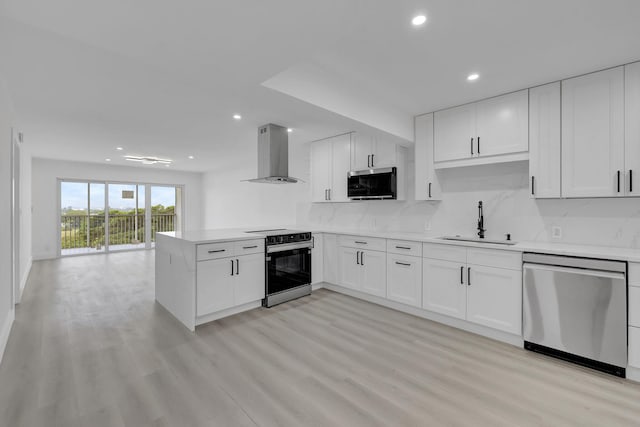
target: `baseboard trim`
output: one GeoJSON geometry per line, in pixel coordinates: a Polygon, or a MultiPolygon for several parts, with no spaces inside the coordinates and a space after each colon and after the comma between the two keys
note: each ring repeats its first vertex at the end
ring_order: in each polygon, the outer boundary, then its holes
{"type": "Polygon", "coordinates": [[[59,257],[57,255],[53,255],[46,253],[42,253],[40,254],[35,254],[32,256],[32,260],[34,261],[51,260],[56,259],[59,257]]]}
{"type": "Polygon", "coordinates": [[[33,261],[33,257],[30,257],[28,260],[26,269],[21,280],[18,294],[16,296],[16,303],[20,303],[22,299],[22,296],[28,280],[32,267],[33,261]]]}
{"type": "Polygon", "coordinates": [[[325,286],[325,282],[317,282],[312,284],[312,291],[313,291],[324,288],[325,286]]]}
{"type": "Polygon", "coordinates": [[[325,282],[323,287],[329,290],[344,294],[373,303],[422,318],[430,320],[463,330],[492,339],[519,347],[523,347],[524,341],[522,337],[465,321],[460,319],[453,318],[419,308],[413,307],[361,292],[325,282]]]}
{"type": "Polygon", "coordinates": [[[1,329],[0,334],[0,363],[1,363],[4,355],[10,334],[15,318],[15,310],[13,307],[7,314],[1,329]]]}

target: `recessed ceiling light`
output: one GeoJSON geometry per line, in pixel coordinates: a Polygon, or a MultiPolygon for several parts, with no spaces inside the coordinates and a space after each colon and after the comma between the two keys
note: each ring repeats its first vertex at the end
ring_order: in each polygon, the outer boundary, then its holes
{"type": "Polygon", "coordinates": [[[194,159],[194,156],[193,155],[189,155],[188,158],[189,159],[194,159]]]}
{"type": "Polygon", "coordinates": [[[287,132],[291,133],[293,130],[292,128],[287,128],[287,132]]]}
{"type": "Polygon", "coordinates": [[[112,160],[110,158],[106,158],[105,160],[106,162],[110,162],[112,160]]]}
{"type": "Polygon", "coordinates": [[[234,114],[233,117],[236,120],[240,120],[242,118],[240,114],[234,114]]]}
{"type": "Polygon", "coordinates": [[[121,151],[123,150],[123,147],[116,147],[116,150],[121,151]]]}
{"type": "Polygon", "coordinates": [[[412,21],[411,21],[414,26],[420,26],[424,24],[426,22],[427,18],[425,15],[418,15],[414,17],[413,17],[412,21]]]}
{"type": "Polygon", "coordinates": [[[474,81],[478,79],[479,78],[479,74],[475,73],[471,73],[473,74],[468,75],[467,80],[470,81],[474,81]]]}

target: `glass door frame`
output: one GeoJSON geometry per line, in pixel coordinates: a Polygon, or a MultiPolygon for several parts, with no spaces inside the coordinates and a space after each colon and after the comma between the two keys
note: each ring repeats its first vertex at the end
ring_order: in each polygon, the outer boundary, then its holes
{"type": "Polygon", "coordinates": [[[86,184],[88,188],[87,201],[87,209],[90,210],[90,184],[104,184],[105,236],[104,251],[98,252],[90,252],[82,254],[74,254],[64,255],[64,257],[89,255],[154,249],[151,240],[151,188],[155,186],[166,187],[173,187],[176,191],[176,205],[174,208],[177,217],[173,227],[177,230],[184,230],[185,220],[185,188],[184,184],[173,184],[127,181],[119,181],[70,178],[57,178],[57,207],[56,211],[57,235],[57,258],[62,257],[61,238],[61,186],[63,182],[70,182],[86,184]],[[120,185],[137,185],[145,187],[145,248],[120,249],[114,251],[110,250],[109,234],[110,230],[109,223],[109,184],[120,185]]]}

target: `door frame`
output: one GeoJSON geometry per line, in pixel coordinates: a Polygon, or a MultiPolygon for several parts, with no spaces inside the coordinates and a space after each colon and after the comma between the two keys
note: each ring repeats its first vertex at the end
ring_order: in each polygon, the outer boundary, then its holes
{"type": "Polygon", "coordinates": [[[21,285],[20,247],[21,231],[21,213],[20,209],[21,199],[20,195],[21,183],[20,175],[21,173],[21,155],[22,133],[15,128],[11,128],[11,195],[10,206],[11,228],[10,232],[11,236],[11,250],[10,259],[12,268],[11,275],[11,299],[14,305],[20,303],[21,295],[20,289],[21,285]]]}

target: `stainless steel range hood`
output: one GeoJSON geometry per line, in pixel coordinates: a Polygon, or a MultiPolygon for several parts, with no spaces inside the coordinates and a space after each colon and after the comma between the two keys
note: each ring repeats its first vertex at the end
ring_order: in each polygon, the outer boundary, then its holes
{"type": "Polygon", "coordinates": [[[288,133],[286,128],[275,124],[266,124],[258,128],[258,178],[247,180],[248,182],[276,184],[295,183],[301,180],[288,176],[288,133]]]}

